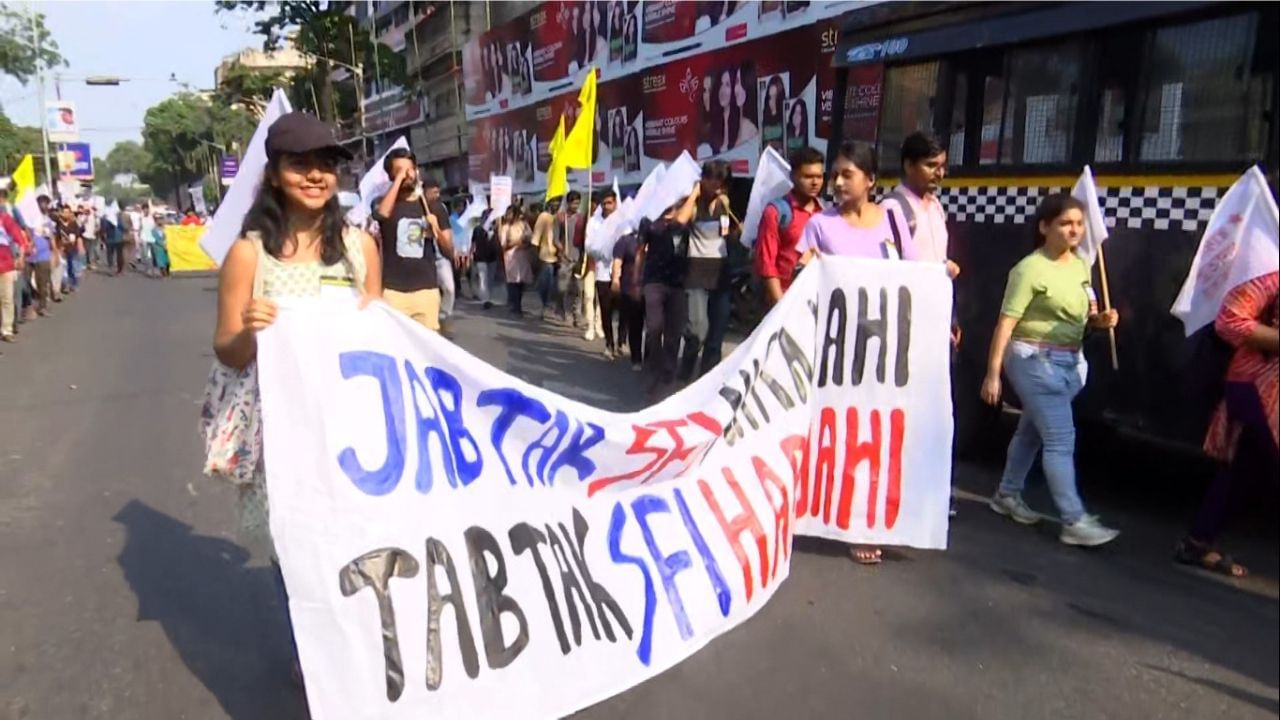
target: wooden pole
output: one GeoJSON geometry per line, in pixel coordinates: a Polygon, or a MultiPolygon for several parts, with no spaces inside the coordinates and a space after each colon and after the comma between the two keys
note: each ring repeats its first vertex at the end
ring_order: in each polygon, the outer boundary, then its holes
{"type": "MultiPolygon", "coordinates": [[[[1097,256],[1102,290],[1103,310],[1110,310],[1112,306],[1110,298],[1108,276],[1103,248],[1100,242],[1097,248],[1097,256]]],[[[1119,370],[1115,328],[1108,328],[1111,363],[1114,371],[1119,370]]]]}

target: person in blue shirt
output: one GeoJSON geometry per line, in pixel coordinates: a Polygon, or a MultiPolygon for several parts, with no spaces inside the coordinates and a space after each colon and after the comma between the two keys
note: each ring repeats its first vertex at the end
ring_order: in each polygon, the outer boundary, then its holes
{"type": "Polygon", "coordinates": [[[43,316],[48,314],[48,303],[53,294],[52,264],[53,252],[53,241],[52,226],[47,216],[51,201],[47,195],[41,195],[36,199],[42,214],[29,227],[33,250],[29,263],[34,283],[34,291],[37,314],[43,316]]]}
{"type": "Polygon", "coordinates": [[[168,277],[170,273],[170,264],[164,232],[165,218],[157,212],[154,217],[155,222],[150,231],[152,235],[152,259],[155,267],[163,277],[168,277]]]}

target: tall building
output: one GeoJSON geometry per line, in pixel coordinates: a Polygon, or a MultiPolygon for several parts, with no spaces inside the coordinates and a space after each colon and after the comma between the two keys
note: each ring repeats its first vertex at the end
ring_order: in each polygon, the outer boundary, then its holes
{"type": "MultiPolygon", "coordinates": [[[[395,86],[374,74],[365,73],[364,120],[370,158],[376,158],[401,136],[407,136],[424,177],[432,177],[451,191],[467,187],[467,153],[472,134],[463,112],[462,48],[473,36],[531,10],[538,2],[468,2],[460,0],[388,0],[370,1],[352,3],[348,10],[361,28],[405,58],[407,87],[395,86]]],[[[335,73],[335,80],[349,81],[349,74],[344,70],[335,73]]]]}
{"type": "Polygon", "coordinates": [[[288,75],[307,68],[310,61],[289,43],[277,50],[268,52],[261,49],[248,48],[224,57],[215,70],[215,87],[222,87],[232,69],[238,67],[253,71],[269,72],[278,71],[288,75]]]}

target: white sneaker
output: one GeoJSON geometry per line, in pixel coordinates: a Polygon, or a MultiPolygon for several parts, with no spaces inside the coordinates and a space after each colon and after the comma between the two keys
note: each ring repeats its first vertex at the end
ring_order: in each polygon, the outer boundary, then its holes
{"type": "Polygon", "coordinates": [[[607,348],[603,351],[603,355],[606,360],[611,361],[615,359],[614,349],[606,347],[607,348]]]}
{"type": "Polygon", "coordinates": [[[1036,524],[1042,517],[1024,503],[1020,495],[1016,496],[1004,495],[997,493],[990,498],[988,504],[989,508],[998,514],[1008,517],[1021,524],[1028,525],[1036,524]]]}
{"type": "Polygon", "coordinates": [[[589,329],[583,336],[584,340],[589,341],[587,342],[593,341],[596,337],[595,331],[589,329]]]}
{"type": "Polygon", "coordinates": [[[1068,525],[1064,524],[1059,538],[1062,543],[1075,546],[1092,547],[1103,545],[1115,539],[1120,534],[1119,530],[1109,528],[1101,524],[1096,515],[1084,515],[1076,523],[1068,525]]]}

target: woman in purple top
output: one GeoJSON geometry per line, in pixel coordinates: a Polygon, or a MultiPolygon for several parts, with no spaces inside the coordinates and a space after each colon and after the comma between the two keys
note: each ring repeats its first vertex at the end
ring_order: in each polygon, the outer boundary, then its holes
{"type": "Polygon", "coordinates": [[[904,220],[894,212],[883,209],[871,201],[871,191],[875,184],[877,165],[876,152],[870,147],[847,142],[840,147],[832,171],[831,187],[834,202],[832,206],[810,218],[797,248],[802,254],[802,265],[816,254],[877,259],[897,259],[916,260],[920,257],[904,220]]]}
{"type": "MultiPolygon", "coordinates": [[[[888,260],[918,260],[919,256],[905,222],[895,211],[880,208],[870,198],[877,171],[876,151],[869,147],[846,142],[839,149],[832,171],[831,187],[834,202],[832,206],[810,218],[797,248],[802,254],[800,262],[801,267],[816,255],[827,255],[888,260]]],[[[860,564],[879,564],[882,559],[881,549],[873,546],[852,545],[849,552],[852,560],[860,564]]]]}

